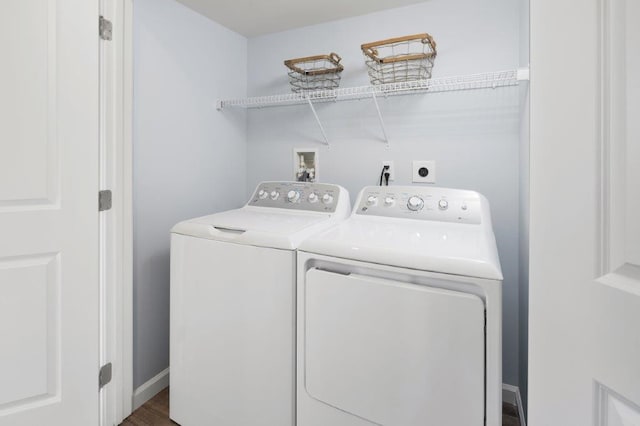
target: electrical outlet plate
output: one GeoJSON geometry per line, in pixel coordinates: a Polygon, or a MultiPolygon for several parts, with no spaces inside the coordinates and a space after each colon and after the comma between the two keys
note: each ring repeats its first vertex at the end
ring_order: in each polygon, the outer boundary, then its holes
{"type": "Polygon", "coordinates": [[[385,166],[389,166],[389,169],[386,171],[390,173],[389,181],[393,181],[394,180],[395,172],[394,162],[389,160],[384,160],[386,161],[382,161],[382,163],[381,168],[385,166]]]}
{"type": "Polygon", "coordinates": [[[436,163],[432,160],[428,161],[413,161],[412,176],[412,181],[415,183],[436,183],[436,163]]]}

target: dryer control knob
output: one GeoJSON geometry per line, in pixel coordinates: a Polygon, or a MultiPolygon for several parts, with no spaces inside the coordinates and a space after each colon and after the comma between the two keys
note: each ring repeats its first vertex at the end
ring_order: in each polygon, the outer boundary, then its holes
{"type": "Polygon", "coordinates": [[[273,200],[277,200],[279,198],[280,194],[280,193],[276,191],[272,191],[270,194],[270,198],[273,200]]]}
{"type": "Polygon", "coordinates": [[[333,196],[329,194],[324,194],[322,198],[322,203],[325,204],[329,204],[333,203],[333,196]]]}
{"type": "Polygon", "coordinates": [[[448,201],[443,199],[442,199],[438,201],[438,206],[440,210],[447,210],[448,208],[448,201]]]}
{"type": "Polygon", "coordinates": [[[366,203],[369,206],[373,206],[377,205],[378,200],[376,196],[374,196],[372,195],[368,197],[366,203]]]}
{"type": "Polygon", "coordinates": [[[268,194],[264,189],[261,189],[258,193],[258,197],[261,199],[263,199],[267,198],[268,194]]]}
{"type": "Polygon", "coordinates": [[[308,201],[311,203],[315,203],[318,202],[319,198],[317,194],[315,193],[311,193],[308,197],[308,201]]]}
{"type": "Polygon", "coordinates": [[[424,206],[424,202],[423,199],[417,196],[414,196],[410,197],[407,203],[408,210],[417,211],[421,210],[424,206]]]}
{"type": "Polygon", "coordinates": [[[299,200],[300,196],[300,193],[294,190],[290,190],[287,194],[287,201],[291,202],[295,202],[299,200]]]}
{"type": "Polygon", "coordinates": [[[393,206],[395,203],[395,199],[392,197],[386,197],[384,201],[384,204],[387,206],[393,206]]]}

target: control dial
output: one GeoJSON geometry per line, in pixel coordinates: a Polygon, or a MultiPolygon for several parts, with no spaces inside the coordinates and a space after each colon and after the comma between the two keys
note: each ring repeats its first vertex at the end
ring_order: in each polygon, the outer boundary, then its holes
{"type": "Polygon", "coordinates": [[[440,210],[447,210],[449,205],[448,206],[448,201],[444,199],[440,199],[438,203],[438,206],[440,210]]]}
{"type": "Polygon", "coordinates": [[[311,203],[315,203],[318,202],[319,198],[317,194],[315,193],[311,193],[308,197],[308,201],[311,203]]]}
{"type": "Polygon", "coordinates": [[[292,202],[296,202],[298,201],[300,197],[300,193],[294,190],[290,190],[287,194],[287,201],[292,202]]]}
{"type": "Polygon", "coordinates": [[[378,200],[376,196],[375,196],[372,195],[367,198],[366,203],[369,206],[373,206],[377,205],[378,200]]]}
{"type": "Polygon", "coordinates": [[[424,202],[423,199],[417,196],[411,196],[408,201],[407,204],[408,209],[412,211],[417,211],[421,210],[424,206],[424,202]]]}
{"type": "Polygon", "coordinates": [[[274,190],[274,191],[271,192],[270,195],[271,200],[275,200],[274,201],[278,199],[280,195],[280,193],[274,190]]]}
{"type": "Polygon", "coordinates": [[[263,189],[262,189],[258,192],[258,196],[260,199],[264,199],[267,198],[268,194],[268,192],[263,189]]]}
{"type": "Polygon", "coordinates": [[[392,197],[386,197],[384,201],[384,204],[387,206],[393,206],[395,203],[395,199],[392,197]]]}
{"type": "Polygon", "coordinates": [[[333,196],[329,194],[324,194],[322,198],[322,203],[327,205],[333,203],[333,196]]]}

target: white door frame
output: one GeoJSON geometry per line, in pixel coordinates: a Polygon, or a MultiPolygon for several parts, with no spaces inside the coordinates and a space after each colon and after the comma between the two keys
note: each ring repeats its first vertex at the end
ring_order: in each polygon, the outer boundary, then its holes
{"type": "Polygon", "coordinates": [[[133,0],[101,0],[101,14],[113,24],[111,41],[101,41],[101,81],[100,190],[112,190],[112,208],[100,215],[100,280],[101,294],[100,315],[101,319],[100,354],[101,366],[111,361],[113,368],[112,381],[101,390],[100,401],[100,426],[119,425],[132,411],[133,379],[132,366],[133,362],[132,239],[132,31],[133,27],[132,12],[133,0]]]}

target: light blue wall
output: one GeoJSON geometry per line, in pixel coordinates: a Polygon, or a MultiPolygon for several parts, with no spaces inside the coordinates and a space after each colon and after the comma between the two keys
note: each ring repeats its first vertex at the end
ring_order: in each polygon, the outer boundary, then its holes
{"type": "MultiPolygon", "coordinates": [[[[395,160],[396,184],[411,184],[411,160],[435,160],[437,164],[437,185],[476,190],[484,194],[491,203],[495,231],[504,275],[503,310],[504,383],[519,385],[519,319],[520,97],[519,87],[505,89],[406,96],[381,100],[381,107],[391,141],[389,150],[384,144],[374,105],[370,100],[318,105],[317,109],[331,142],[330,149],[321,144],[321,135],[309,109],[305,105],[251,110],[248,115],[247,194],[261,180],[292,179],[294,147],[318,147],[321,181],[338,183],[346,187],[354,199],[362,186],[376,184],[382,160],[395,160]]],[[[438,77],[518,68],[519,62],[520,3],[512,0],[431,0],[420,4],[249,39],[248,84],[249,96],[289,92],[284,59],[336,51],[344,59],[343,87],[368,84],[360,46],[364,42],[427,31],[437,40],[438,54],[433,76],[438,77]]]]}
{"type": "Polygon", "coordinates": [[[216,98],[246,95],[247,43],[245,38],[207,19],[172,0],[134,0],[134,211],[134,337],[133,352],[134,389],[169,366],[169,230],[175,223],[188,218],[237,207],[245,201],[246,175],[246,114],[241,111],[228,112],[223,118],[215,109],[216,98]]]}
{"type": "Polygon", "coordinates": [[[526,267],[527,227],[528,150],[526,101],[520,88],[408,96],[380,100],[392,147],[386,149],[372,101],[318,105],[318,111],[331,141],[330,149],[320,144],[321,134],[308,108],[299,106],[245,111],[230,109],[215,111],[215,99],[289,92],[283,59],[334,51],[344,57],[343,87],[368,84],[360,48],[362,42],[426,31],[434,36],[439,45],[434,77],[516,68],[522,62],[526,20],[521,13],[525,0],[432,0],[411,6],[255,38],[249,41],[171,0],[135,0],[134,7],[134,384],[136,388],[168,366],[168,232],[172,225],[183,219],[240,206],[259,180],[292,178],[293,147],[319,148],[321,181],[343,184],[355,198],[360,188],[377,182],[381,160],[395,160],[396,184],[410,184],[410,160],[436,160],[438,185],[478,190],[489,198],[504,275],[504,382],[517,385],[526,379],[526,331],[519,335],[526,323],[526,267]]]}

